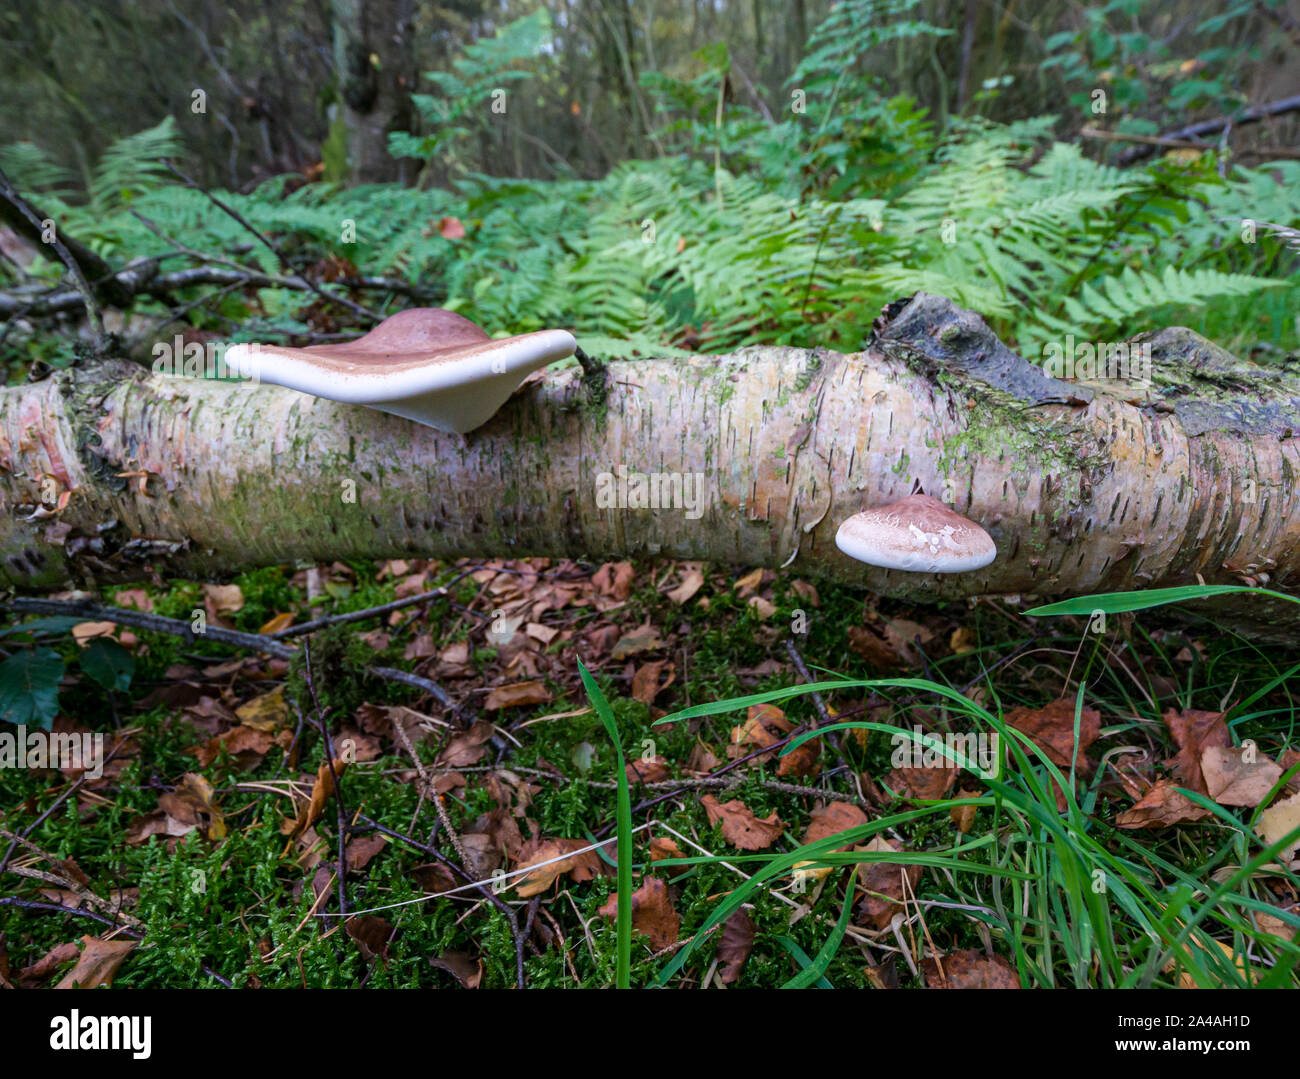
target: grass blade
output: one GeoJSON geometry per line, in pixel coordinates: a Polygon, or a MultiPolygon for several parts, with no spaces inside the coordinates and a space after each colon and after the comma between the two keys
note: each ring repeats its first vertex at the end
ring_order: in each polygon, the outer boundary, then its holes
{"type": "Polygon", "coordinates": [[[586,691],[614,746],[617,765],[617,908],[616,929],[617,939],[616,986],[621,989],[630,988],[632,867],[631,812],[630,795],[620,734],[610,705],[585,666],[579,659],[578,668],[586,691]]]}

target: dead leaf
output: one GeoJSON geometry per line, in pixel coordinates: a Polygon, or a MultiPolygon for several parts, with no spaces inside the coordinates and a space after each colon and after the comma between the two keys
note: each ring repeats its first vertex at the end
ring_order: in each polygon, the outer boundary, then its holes
{"type": "Polygon", "coordinates": [[[664,645],[658,630],[647,622],[619,638],[611,650],[611,657],[615,660],[624,660],[631,656],[661,649],[664,645]]]}
{"type": "Polygon", "coordinates": [[[241,725],[224,734],[215,736],[192,751],[202,767],[207,768],[219,757],[223,749],[245,770],[255,767],[276,743],[274,736],[269,732],[241,725]]]}
{"type": "Polygon", "coordinates": [[[474,959],[466,953],[457,951],[446,951],[435,957],[430,958],[431,966],[451,974],[462,987],[468,989],[476,989],[480,987],[485,969],[483,961],[474,959]]]}
{"type": "Polygon", "coordinates": [[[290,708],[284,697],[284,687],[280,686],[270,692],[253,698],[246,702],[235,710],[235,714],[243,725],[262,731],[272,731],[288,724],[290,716],[290,708]]]}
{"type": "Polygon", "coordinates": [[[775,810],[765,818],[759,819],[737,798],[721,805],[711,793],[700,798],[711,823],[720,825],[724,840],[733,846],[745,850],[762,850],[770,846],[781,836],[784,827],[775,810]]]}
{"type": "MultiPolygon", "coordinates": [[[[651,861],[656,862],[666,859],[678,859],[686,857],[671,837],[655,837],[650,841],[649,848],[651,861]]],[[[684,872],[688,867],[672,867],[676,872],[684,872]]]]}
{"type": "Polygon", "coordinates": [[[348,936],[356,942],[363,958],[368,961],[385,956],[389,941],[393,934],[393,926],[385,919],[377,915],[354,915],[345,921],[345,928],[348,936]]]}
{"type": "Polygon", "coordinates": [[[692,599],[703,586],[705,582],[704,574],[698,566],[689,565],[684,569],[677,587],[666,593],[667,597],[674,605],[680,606],[692,599]]]}
{"type": "Polygon", "coordinates": [[[733,589],[740,598],[747,598],[755,594],[759,588],[775,579],[775,575],[771,571],[760,567],[748,573],[743,575],[734,582],[733,589]]]}
{"type": "Polygon", "coordinates": [[[1178,748],[1178,754],[1168,762],[1181,786],[1207,796],[1209,792],[1202,772],[1201,761],[1204,750],[1212,746],[1229,747],[1232,743],[1231,735],[1224,721],[1224,713],[1193,710],[1179,712],[1169,709],[1163,714],[1164,721],[1178,748]]]}
{"type": "Polygon", "coordinates": [[[664,660],[655,660],[641,665],[636,671],[632,680],[631,694],[633,698],[648,706],[652,705],[657,695],[673,683],[675,676],[675,668],[671,662],[664,660]],[[668,672],[667,679],[661,682],[661,675],[666,668],[668,672]]]}
{"type": "Polygon", "coordinates": [[[111,637],[117,628],[117,623],[101,621],[99,622],[83,622],[72,627],[72,635],[76,643],[82,647],[86,647],[91,640],[98,638],[106,638],[111,637]]]}
{"type": "Polygon", "coordinates": [[[749,915],[742,909],[734,912],[723,924],[717,950],[717,956],[720,966],[719,976],[724,984],[734,984],[740,978],[744,965],[752,951],[755,938],[755,926],[749,915]]]}
{"type": "Polygon", "coordinates": [[[301,810],[293,828],[293,834],[300,834],[319,820],[323,814],[325,807],[334,793],[334,776],[342,777],[347,767],[346,762],[336,759],[332,773],[328,759],[319,766],[309,801],[301,810]]]}
{"type": "Polygon", "coordinates": [[[670,770],[668,762],[662,757],[656,756],[647,760],[643,758],[636,759],[627,763],[625,767],[629,784],[659,782],[670,778],[670,770]]]}
{"type": "Polygon", "coordinates": [[[546,891],[562,874],[569,873],[576,882],[592,879],[600,871],[600,861],[595,851],[587,851],[567,857],[562,856],[590,845],[582,840],[558,838],[544,840],[536,845],[530,844],[524,849],[530,853],[522,854],[519,869],[526,869],[535,865],[540,866],[534,872],[515,878],[515,888],[520,898],[528,898],[546,891]],[[539,865],[544,862],[552,862],[547,865],[539,865]]]}
{"type": "MultiPolygon", "coordinates": [[[[186,773],[175,789],[159,796],[158,803],[160,809],[173,821],[189,830],[199,829],[205,838],[216,841],[226,837],[226,828],[223,816],[213,803],[213,787],[203,776],[193,773],[186,773]]],[[[168,835],[186,834],[176,830],[168,830],[168,835]]]]}
{"type": "Polygon", "coordinates": [[[54,947],[34,963],[20,969],[14,977],[19,986],[25,988],[35,988],[45,981],[57,968],[80,957],[81,951],[74,942],[67,942],[54,947]]]}
{"type": "Polygon", "coordinates": [[[493,688],[484,702],[484,708],[488,710],[538,705],[549,702],[553,697],[540,680],[534,680],[493,688]]]}
{"type": "MultiPolygon", "coordinates": [[[[680,917],[673,907],[669,890],[665,882],[655,877],[646,877],[641,886],[631,896],[633,931],[648,937],[651,948],[656,952],[677,942],[680,926],[680,917]]],[[[618,897],[616,891],[599,910],[599,914],[612,921],[617,917],[618,897]]]]}
{"type": "Polygon", "coordinates": [[[1245,748],[1209,746],[1202,751],[1201,769],[1211,798],[1221,805],[1252,807],[1258,806],[1270,793],[1282,774],[1282,770],[1276,763],[1253,747],[1245,748]]]}
{"type": "Polygon", "coordinates": [[[1081,711],[1078,752],[1076,758],[1074,734],[1075,714],[1075,700],[1063,698],[1052,702],[1041,708],[1016,707],[1005,715],[1006,722],[1028,736],[1066,775],[1073,764],[1077,774],[1086,776],[1091,773],[1092,764],[1085,753],[1101,734],[1100,711],[1085,707],[1081,711]]]}
{"type": "MultiPolygon", "coordinates": [[[[906,873],[909,893],[914,891],[923,874],[923,866],[880,861],[860,864],[858,868],[858,886],[865,894],[855,920],[878,930],[887,928],[895,915],[903,911],[903,877],[906,873]]],[[[854,851],[889,852],[902,852],[902,844],[876,835],[869,843],[855,847],[854,851]]]]}
{"type": "Polygon", "coordinates": [[[295,619],[294,612],[279,612],[259,628],[258,632],[267,635],[272,635],[281,631],[292,625],[295,619]]]}
{"type": "Polygon", "coordinates": [[[915,799],[936,800],[944,797],[956,782],[958,771],[957,767],[921,767],[893,768],[884,779],[885,786],[894,791],[897,797],[915,799]]]}
{"type": "Polygon", "coordinates": [[[345,850],[345,863],[349,872],[358,872],[366,867],[373,858],[386,848],[388,842],[380,835],[354,837],[348,841],[345,850]]]}
{"type": "Polygon", "coordinates": [[[81,939],[84,946],[74,968],[57,983],[55,989],[90,989],[111,986],[114,977],[125,959],[137,947],[137,942],[129,940],[101,940],[84,935],[81,939]]]}
{"type": "Polygon", "coordinates": [[[629,598],[635,577],[635,570],[631,562],[604,563],[592,576],[591,581],[600,593],[619,602],[625,601],[629,598]]]}
{"type": "Polygon", "coordinates": [[[469,730],[456,734],[436,756],[435,761],[439,767],[448,768],[468,767],[477,763],[485,754],[484,744],[490,740],[495,730],[492,724],[480,719],[474,723],[469,730]]]}
{"type": "MultiPolygon", "coordinates": [[[[1284,839],[1286,835],[1300,828],[1300,794],[1296,794],[1280,800],[1261,812],[1255,823],[1255,830],[1261,837],[1265,845],[1270,846],[1284,839]]],[[[1300,837],[1298,837],[1278,852],[1277,859],[1284,861],[1293,858],[1300,849],[1300,837]]]]}
{"type": "MultiPolygon", "coordinates": [[[[971,804],[955,805],[950,810],[950,818],[960,833],[967,834],[972,827],[979,807],[971,804]]],[[[957,798],[971,798],[979,796],[979,792],[962,789],[957,792],[957,798]]]]}
{"type": "MultiPolygon", "coordinates": [[[[815,808],[810,815],[810,822],[802,838],[802,845],[814,843],[851,828],[858,827],[869,822],[866,815],[858,806],[842,801],[835,801],[826,805],[815,808]]],[[[851,839],[845,846],[838,849],[847,850],[852,845],[851,839]]]]}
{"type": "Polygon", "coordinates": [[[1167,827],[1180,823],[1200,820],[1211,815],[1210,811],[1200,807],[1175,789],[1176,784],[1169,780],[1160,780],[1133,807],[1116,815],[1115,822],[1117,827],[1129,829],[1151,829],[1167,827]]]}
{"type": "Polygon", "coordinates": [[[210,612],[219,615],[238,613],[243,607],[246,601],[239,586],[233,584],[227,585],[203,584],[203,590],[207,606],[210,612]]]}
{"type": "Polygon", "coordinates": [[[928,956],[923,960],[922,968],[927,988],[934,989],[1021,989],[1021,984],[1018,975],[1009,961],[998,955],[990,957],[974,949],[967,949],[938,957],[928,956]]]}

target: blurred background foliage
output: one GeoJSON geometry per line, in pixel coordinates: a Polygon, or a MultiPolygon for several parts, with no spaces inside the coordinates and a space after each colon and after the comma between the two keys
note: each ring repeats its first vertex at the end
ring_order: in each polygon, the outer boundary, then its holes
{"type": "MultiPolygon", "coordinates": [[[[1299,113],[1286,107],[1255,123],[1247,110],[1300,95],[1300,0],[1072,3],[975,0],[575,0],[568,2],[353,0],[208,5],[189,0],[10,0],[0,18],[0,166],[43,212],[115,265],[146,256],[186,261],[200,252],[268,273],[399,276],[496,333],[570,325],[589,350],[616,354],[727,350],[755,342],[856,349],[884,303],[923,288],[982,313],[1002,336],[1035,359],[1049,340],[1112,340],[1177,322],[1264,362],[1283,362],[1298,348],[1296,253],[1281,235],[1242,227],[1246,219],[1300,227],[1299,113]],[[277,243],[274,251],[166,168],[170,158],[277,243]],[[1199,120],[1226,122],[1198,139],[1178,130],[1199,120]]],[[[250,287],[194,296],[184,323],[227,340],[341,329],[292,290],[250,287]]],[[[10,237],[0,273],[11,286],[61,279],[60,265],[28,257],[10,237]]],[[[63,353],[37,333],[17,332],[4,343],[11,375],[32,359],[60,362],[63,353]]],[[[141,298],[133,315],[165,325],[167,308],[141,298]]],[[[395,311],[410,299],[369,294],[367,302],[395,311]]]]}

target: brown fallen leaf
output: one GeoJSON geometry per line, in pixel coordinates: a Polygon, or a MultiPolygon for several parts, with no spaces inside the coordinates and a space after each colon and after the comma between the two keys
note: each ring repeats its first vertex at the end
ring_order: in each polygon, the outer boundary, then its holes
{"type": "Polygon", "coordinates": [[[242,769],[246,770],[256,767],[270,750],[277,744],[273,733],[248,726],[240,725],[223,734],[217,735],[192,750],[201,767],[207,768],[219,757],[223,750],[231,756],[242,769]]]}
{"type": "Polygon", "coordinates": [[[1164,714],[1163,719],[1178,749],[1176,756],[1167,762],[1180,786],[1204,795],[1209,794],[1200,763],[1204,750],[1212,746],[1227,747],[1232,746],[1232,738],[1224,720],[1224,713],[1193,710],[1177,711],[1169,708],[1164,714]]]}
{"type": "Polygon", "coordinates": [[[893,768],[883,781],[884,785],[891,790],[900,798],[935,800],[943,798],[956,782],[958,771],[957,767],[920,767],[893,768]]]}
{"type": "Polygon", "coordinates": [[[235,713],[241,724],[266,733],[288,725],[291,713],[290,707],[284,696],[284,687],[280,686],[268,693],[254,697],[236,709],[235,713]]]}
{"type": "Polygon", "coordinates": [[[819,774],[821,766],[822,744],[821,739],[812,739],[796,747],[792,750],[781,753],[778,758],[777,777],[805,777],[819,774]]]}
{"type": "Polygon", "coordinates": [[[1200,820],[1211,815],[1210,811],[1200,807],[1175,789],[1176,785],[1172,780],[1161,779],[1140,800],[1127,810],[1116,815],[1115,822],[1117,827],[1128,829],[1151,829],[1167,827],[1180,823],[1200,820]]]}
{"type": "MultiPolygon", "coordinates": [[[[652,863],[667,859],[680,859],[686,857],[672,837],[654,837],[649,844],[649,851],[652,863]]],[[[665,867],[669,875],[686,871],[689,867],[683,866],[665,867]]]]}
{"type": "Polygon", "coordinates": [[[941,957],[928,956],[923,960],[922,967],[927,988],[934,989],[1021,989],[1021,984],[1018,975],[1008,960],[996,955],[989,957],[974,949],[968,949],[947,954],[941,957]]]}
{"type": "Polygon", "coordinates": [[[1090,775],[1093,765],[1086,755],[1088,749],[1101,733],[1100,711],[1091,708],[1083,707],[1080,718],[1079,742],[1076,756],[1074,735],[1075,713],[1075,700],[1063,697],[1040,708],[1019,706],[1009,711],[1005,717],[1007,723],[1028,736],[1067,776],[1072,763],[1078,775],[1090,775]]]}
{"type": "Polygon", "coordinates": [[[206,605],[210,615],[219,615],[236,613],[243,609],[245,601],[242,591],[238,585],[231,585],[204,584],[203,589],[206,605]]]}
{"type": "Polygon", "coordinates": [[[345,850],[345,864],[349,872],[358,872],[366,867],[372,859],[385,849],[387,842],[382,835],[354,837],[348,841],[345,850]]]}
{"type": "MultiPolygon", "coordinates": [[[[869,823],[866,815],[858,806],[842,801],[836,801],[816,808],[811,812],[809,824],[802,838],[802,845],[814,843],[843,831],[869,823]]],[[[852,846],[852,839],[839,849],[846,850],[852,846]]]]}
{"type": "Polygon", "coordinates": [[[92,989],[111,985],[114,977],[125,959],[136,947],[138,942],[129,940],[102,940],[84,935],[81,939],[84,946],[75,966],[56,984],[55,989],[92,989]]]}
{"type": "Polygon", "coordinates": [[[482,759],[486,752],[484,746],[491,738],[495,729],[493,725],[483,720],[478,720],[466,731],[456,734],[435,757],[435,763],[442,768],[459,768],[472,766],[482,759]]]}
{"type": "MultiPolygon", "coordinates": [[[[680,926],[680,917],[672,905],[670,890],[665,882],[655,877],[646,877],[641,886],[631,896],[633,931],[648,937],[651,950],[658,951],[677,942],[680,926]]],[[[617,917],[618,897],[616,891],[599,910],[600,915],[611,921],[617,917]]]]}
{"type": "Polygon", "coordinates": [[[551,693],[539,679],[492,688],[484,703],[484,708],[488,710],[502,709],[508,707],[521,707],[547,703],[552,699],[551,693]]]}
{"type": "Polygon", "coordinates": [[[629,784],[658,782],[668,779],[671,775],[669,764],[664,758],[656,756],[648,760],[641,758],[635,759],[627,763],[625,767],[627,777],[629,784]]]}
{"type": "Polygon", "coordinates": [[[54,947],[34,963],[20,969],[15,976],[16,983],[23,988],[35,988],[41,984],[59,967],[80,957],[81,951],[75,942],[67,942],[54,947]]]}
{"type": "Polygon", "coordinates": [[[666,593],[667,597],[674,605],[681,606],[695,596],[705,582],[704,574],[699,566],[688,563],[683,570],[677,587],[666,593]]]}
{"type": "Polygon", "coordinates": [[[595,851],[586,851],[578,855],[570,853],[590,845],[584,840],[556,838],[528,842],[520,852],[519,871],[535,865],[539,866],[533,872],[513,878],[516,891],[520,898],[528,898],[546,891],[561,875],[568,873],[577,882],[591,879],[600,872],[600,861],[595,851]],[[539,863],[550,862],[545,866],[539,863]]]}
{"type": "Polygon", "coordinates": [[[630,596],[632,586],[635,579],[635,569],[629,561],[603,564],[592,576],[591,582],[601,594],[620,602],[626,601],[630,596]]]}
{"type": "MultiPolygon", "coordinates": [[[[923,874],[923,867],[919,865],[879,861],[859,864],[857,878],[858,886],[865,894],[855,919],[859,924],[868,925],[877,930],[885,929],[890,925],[895,915],[902,912],[904,892],[903,878],[906,874],[908,892],[913,893],[923,874]]],[[[902,852],[902,844],[876,835],[869,843],[855,847],[855,851],[888,852],[902,852]]]]}
{"type": "Polygon", "coordinates": [[[614,645],[610,653],[612,658],[620,661],[633,656],[663,648],[664,644],[658,629],[647,623],[620,637],[614,645]]]}
{"type": "Polygon", "coordinates": [[[384,957],[393,931],[392,923],[377,915],[354,915],[345,921],[345,928],[348,936],[356,942],[363,958],[367,961],[384,957]]]}
{"type": "MultiPolygon", "coordinates": [[[[978,809],[976,805],[966,804],[954,806],[950,809],[950,818],[960,833],[965,834],[969,833],[974,823],[978,809]]],[[[957,792],[957,798],[969,798],[978,797],[980,792],[971,790],[962,789],[957,792]]]]}
{"type": "Polygon", "coordinates": [[[636,671],[632,679],[631,694],[633,698],[648,706],[652,705],[658,694],[671,685],[675,679],[675,665],[665,659],[642,664],[636,671]],[[666,679],[661,677],[665,669],[667,673],[666,679]]]}
{"type": "Polygon", "coordinates": [[[765,818],[759,819],[737,798],[721,805],[712,794],[706,794],[701,799],[711,824],[720,824],[724,840],[737,848],[745,850],[762,850],[770,846],[781,836],[784,827],[775,810],[765,818]]]}
{"type": "Polygon", "coordinates": [[[429,959],[433,967],[451,974],[463,988],[476,989],[480,987],[485,969],[482,959],[474,959],[468,953],[456,951],[447,951],[429,959]]]}
{"type": "Polygon", "coordinates": [[[321,818],[328,803],[334,794],[334,776],[341,778],[347,767],[344,761],[336,759],[332,773],[328,759],[319,766],[309,801],[301,809],[299,815],[292,828],[292,834],[299,835],[321,818]]]}
{"type": "Polygon", "coordinates": [[[1221,805],[1256,807],[1268,796],[1283,773],[1276,763],[1253,747],[1247,748],[1212,746],[1205,747],[1202,754],[1201,769],[1210,797],[1221,805]]]}
{"type": "Polygon", "coordinates": [[[717,956],[720,966],[719,977],[724,984],[733,984],[739,980],[745,963],[752,951],[755,939],[755,926],[748,913],[741,909],[734,912],[723,924],[717,950],[717,956]]]}
{"type": "MultiPolygon", "coordinates": [[[[213,802],[214,789],[204,776],[187,772],[174,790],[160,795],[158,801],[159,808],[171,819],[192,830],[197,828],[208,840],[218,840],[224,838],[227,831],[223,816],[213,802]]],[[[184,834],[173,831],[168,834],[184,834]]]]}
{"type": "Polygon", "coordinates": [[[770,570],[761,567],[743,575],[734,582],[733,589],[739,598],[746,599],[755,594],[762,587],[775,579],[775,574],[770,570]]]}

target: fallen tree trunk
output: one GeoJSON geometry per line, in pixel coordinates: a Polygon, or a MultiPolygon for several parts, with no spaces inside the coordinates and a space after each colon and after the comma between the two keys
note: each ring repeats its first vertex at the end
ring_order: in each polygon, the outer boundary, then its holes
{"type": "Polygon", "coordinates": [[[656,555],[747,565],[789,566],[792,572],[865,585],[880,593],[926,600],[1007,592],[1045,600],[1090,592],[1249,579],[1287,590],[1300,576],[1300,456],[1292,431],[1300,427],[1300,378],[1239,361],[1186,329],[1170,329],[1134,340],[1150,349],[1153,384],[1058,382],[1003,346],[979,318],[936,296],[922,294],[886,309],[867,348],[857,355],[762,347],[723,357],[610,363],[598,387],[575,367],[529,381],[487,425],[466,436],[445,434],[392,416],[272,387],[165,377],[113,360],[0,391],[0,582],[31,591],[171,574],[208,579],[254,565],[381,557],[578,556],[595,559],[656,555]],[[833,544],[839,522],[860,509],[902,497],[918,485],[984,526],[997,542],[999,557],[983,571],[943,578],[877,570],[846,559],[833,544]]]}

